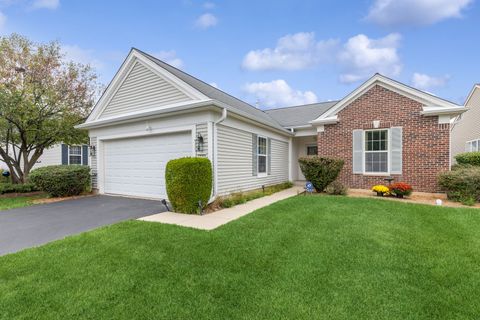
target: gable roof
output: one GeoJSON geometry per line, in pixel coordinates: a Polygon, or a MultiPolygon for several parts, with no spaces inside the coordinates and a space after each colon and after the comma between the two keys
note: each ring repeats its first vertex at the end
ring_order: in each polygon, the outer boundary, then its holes
{"type": "Polygon", "coordinates": [[[464,105],[466,106],[469,102],[473,95],[476,90],[480,90],[480,83],[476,84],[475,84],[471,90],[466,100],[465,101],[464,105]]]}
{"type": "Polygon", "coordinates": [[[289,128],[302,126],[309,125],[310,121],[317,118],[327,111],[338,102],[336,101],[329,101],[325,102],[303,105],[288,107],[266,110],[264,111],[283,126],[289,128]]]}
{"type": "Polygon", "coordinates": [[[449,101],[417,89],[404,84],[377,73],[341,100],[326,112],[311,122],[313,124],[320,124],[325,123],[326,120],[330,121],[331,119],[336,121],[336,117],[339,112],[364,93],[376,85],[380,85],[388,89],[424,104],[424,114],[427,115],[450,114],[458,114],[467,110],[463,107],[449,101]]]}
{"type": "Polygon", "coordinates": [[[221,102],[237,111],[249,115],[258,121],[259,120],[277,129],[284,131],[286,131],[284,127],[265,112],[247,103],[224,92],[223,91],[208,84],[203,81],[196,78],[187,73],[172,66],[138,49],[134,48],[133,49],[172,74],[192,87],[211,99],[221,102]]]}

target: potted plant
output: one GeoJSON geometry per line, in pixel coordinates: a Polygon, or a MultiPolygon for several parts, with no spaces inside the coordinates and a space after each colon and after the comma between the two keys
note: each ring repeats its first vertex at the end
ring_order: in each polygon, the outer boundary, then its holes
{"type": "Polygon", "coordinates": [[[377,196],[381,197],[385,195],[388,195],[390,190],[389,188],[383,185],[374,185],[376,186],[372,187],[372,191],[377,193],[377,196]]]}
{"type": "Polygon", "coordinates": [[[411,195],[413,190],[412,186],[406,183],[402,182],[392,184],[389,188],[390,192],[396,196],[398,198],[404,198],[402,197],[411,195]]]}

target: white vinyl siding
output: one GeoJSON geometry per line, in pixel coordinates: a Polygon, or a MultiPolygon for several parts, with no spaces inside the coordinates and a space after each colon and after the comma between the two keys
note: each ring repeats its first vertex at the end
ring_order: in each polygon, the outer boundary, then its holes
{"type": "Polygon", "coordinates": [[[98,151],[97,146],[97,138],[95,137],[90,137],[90,145],[91,147],[95,147],[95,154],[91,156],[90,157],[91,176],[92,188],[97,188],[98,186],[97,174],[98,175],[97,169],[98,171],[97,156],[98,151]]]}
{"type": "Polygon", "coordinates": [[[263,185],[272,185],[288,181],[288,143],[271,138],[271,169],[269,174],[262,177],[252,175],[252,156],[253,152],[252,133],[219,124],[217,128],[218,153],[217,157],[218,165],[217,169],[218,181],[218,194],[226,194],[234,192],[259,188],[263,185]]]}
{"type": "Polygon", "coordinates": [[[34,166],[34,168],[36,168],[53,165],[58,165],[62,164],[62,155],[61,144],[57,144],[47,149],[45,149],[42,155],[37,161],[34,166]]]}
{"type": "Polygon", "coordinates": [[[102,113],[99,118],[106,118],[149,109],[157,107],[191,100],[186,94],[139,62],[136,62],[130,73],[127,76],[102,113]]]}
{"type": "Polygon", "coordinates": [[[456,124],[453,127],[451,134],[451,145],[452,161],[454,161],[455,154],[456,155],[470,150],[468,142],[472,142],[480,138],[480,87],[477,87],[472,94],[470,98],[466,103],[466,107],[470,109],[463,114],[456,124]]]}

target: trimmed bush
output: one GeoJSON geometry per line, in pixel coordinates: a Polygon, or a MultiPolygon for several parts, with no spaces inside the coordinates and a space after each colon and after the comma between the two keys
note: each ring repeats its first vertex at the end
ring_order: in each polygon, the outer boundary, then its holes
{"type": "Polygon", "coordinates": [[[88,166],[76,165],[56,165],[54,166],[48,166],[39,168],[32,171],[29,176],[30,181],[38,187],[38,189],[47,193],[53,197],[57,197],[78,195],[88,190],[90,186],[90,169],[88,166]]]}
{"type": "Polygon", "coordinates": [[[463,165],[467,165],[480,166],[480,152],[467,152],[465,153],[461,153],[455,156],[455,158],[458,164],[463,165]]]}
{"type": "Polygon", "coordinates": [[[327,186],[331,183],[336,180],[344,164],[344,160],[331,158],[315,156],[311,156],[307,157],[302,157],[298,159],[299,164],[303,174],[307,180],[312,183],[317,192],[323,192],[327,186]]]}
{"type": "Polygon", "coordinates": [[[203,210],[206,206],[211,195],[212,185],[212,168],[210,160],[206,158],[190,157],[171,160],[167,163],[165,174],[166,186],[167,194],[170,202],[176,212],[189,213],[187,214],[199,213],[199,201],[201,201],[203,210]]]}
{"type": "Polygon", "coordinates": [[[7,177],[3,176],[3,172],[7,170],[5,170],[0,168],[0,183],[9,183],[11,182],[10,177],[7,177]]]}
{"type": "Polygon", "coordinates": [[[348,190],[347,189],[343,184],[338,181],[335,181],[326,187],[325,192],[330,195],[347,195],[348,190]]]}
{"type": "Polygon", "coordinates": [[[472,166],[467,166],[463,168],[460,167],[455,170],[440,174],[439,179],[439,184],[447,194],[448,198],[454,201],[462,202],[464,204],[471,205],[476,202],[480,201],[480,167],[472,166]]]}
{"type": "Polygon", "coordinates": [[[39,190],[36,187],[33,183],[18,184],[6,183],[0,183],[0,194],[13,193],[27,193],[37,191],[39,190]]]}

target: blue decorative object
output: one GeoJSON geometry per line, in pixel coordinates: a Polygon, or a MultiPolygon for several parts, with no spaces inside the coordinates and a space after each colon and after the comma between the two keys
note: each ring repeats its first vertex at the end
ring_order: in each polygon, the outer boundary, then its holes
{"type": "Polygon", "coordinates": [[[313,184],[309,181],[307,181],[305,186],[305,190],[310,193],[312,193],[314,190],[313,184]]]}
{"type": "Polygon", "coordinates": [[[2,176],[7,177],[11,176],[10,175],[10,172],[6,170],[5,169],[2,173],[2,176]]]}

